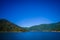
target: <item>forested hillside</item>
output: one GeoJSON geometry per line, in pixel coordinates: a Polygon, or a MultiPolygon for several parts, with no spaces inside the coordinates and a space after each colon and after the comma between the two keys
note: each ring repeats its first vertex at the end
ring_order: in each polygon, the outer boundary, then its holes
{"type": "Polygon", "coordinates": [[[56,23],[46,24],[36,25],[29,28],[29,31],[60,31],[60,22],[56,23]]]}
{"type": "Polygon", "coordinates": [[[25,32],[27,30],[23,28],[19,26],[18,26],[15,24],[5,19],[0,19],[0,32],[25,32]]]}

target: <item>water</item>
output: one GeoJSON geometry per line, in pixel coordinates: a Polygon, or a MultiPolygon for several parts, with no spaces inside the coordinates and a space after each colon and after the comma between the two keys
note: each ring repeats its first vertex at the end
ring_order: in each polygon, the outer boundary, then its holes
{"type": "Polygon", "coordinates": [[[58,32],[11,32],[13,33],[10,32],[6,33],[8,32],[4,33],[0,33],[0,40],[60,40],[60,33],[58,32]]]}

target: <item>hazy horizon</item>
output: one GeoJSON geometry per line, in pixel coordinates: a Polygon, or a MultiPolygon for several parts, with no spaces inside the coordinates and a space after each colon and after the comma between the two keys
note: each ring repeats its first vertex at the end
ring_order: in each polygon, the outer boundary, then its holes
{"type": "MultiPolygon", "coordinates": [[[[13,22],[9,20],[4,18],[0,18],[0,20],[3,20],[1,19],[6,20],[18,26],[23,27],[30,27],[43,24],[49,24],[56,23],[60,22],[60,21],[56,22],[52,22],[48,23],[49,22],[44,23],[44,22],[37,24],[32,23],[35,25],[30,25],[24,24],[27,26],[23,26],[19,24],[13,22]]],[[[45,21],[45,20],[44,19],[44,21],[45,21]]],[[[36,23],[36,22],[35,21],[35,23],[36,23]]]]}

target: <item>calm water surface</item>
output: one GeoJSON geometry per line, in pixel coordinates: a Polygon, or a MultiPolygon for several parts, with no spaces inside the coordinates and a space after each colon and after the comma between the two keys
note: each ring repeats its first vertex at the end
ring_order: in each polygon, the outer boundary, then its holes
{"type": "Polygon", "coordinates": [[[7,33],[0,33],[0,40],[60,40],[60,32],[9,32],[7,33]]]}

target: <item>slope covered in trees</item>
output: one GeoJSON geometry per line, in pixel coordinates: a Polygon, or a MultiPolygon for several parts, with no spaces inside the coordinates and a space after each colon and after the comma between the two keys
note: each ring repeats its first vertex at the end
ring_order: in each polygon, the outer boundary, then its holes
{"type": "Polygon", "coordinates": [[[29,31],[60,31],[60,22],[56,23],[46,24],[36,25],[29,28],[29,31]]]}
{"type": "Polygon", "coordinates": [[[23,28],[14,24],[9,21],[5,19],[0,19],[0,32],[25,32],[27,30],[23,28]]]}
{"type": "Polygon", "coordinates": [[[60,22],[48,24],[42,24],[33,26],[26,28],[28,27],[24,28],[19,26],[5,19],[0,19],[0,32],[20,32],[33,31],[37,31],[41,32],[45,31],[43,32],[49,31],[47,32],[54,31],[60,31],[60,22]]]}

